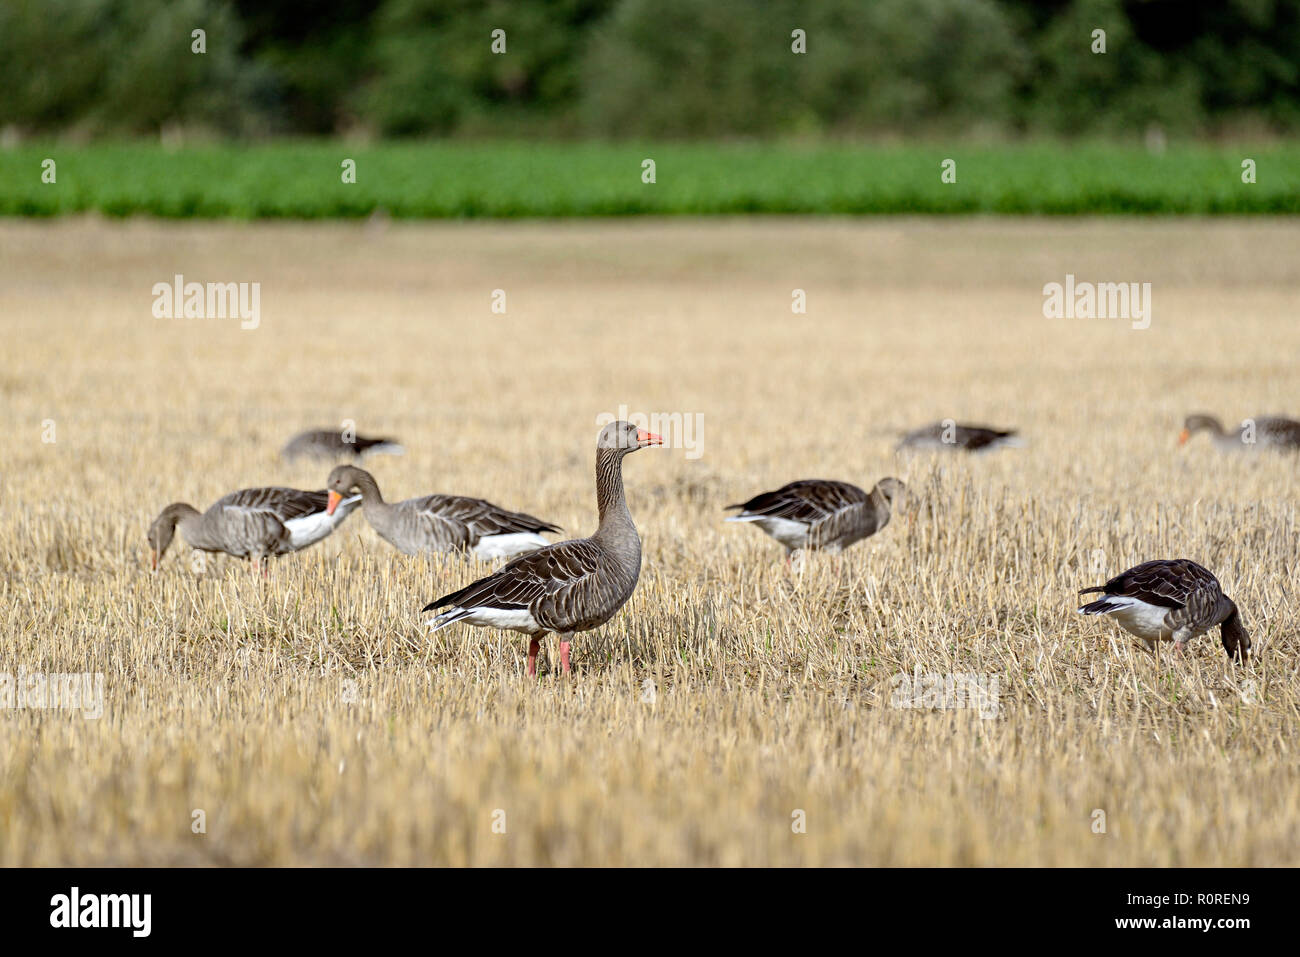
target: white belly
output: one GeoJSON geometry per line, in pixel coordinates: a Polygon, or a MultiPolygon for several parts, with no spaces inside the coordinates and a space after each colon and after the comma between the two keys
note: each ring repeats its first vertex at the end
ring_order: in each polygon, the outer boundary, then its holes
{"type": "Polygon", "coordinates": [[[293,549],[301,549],[315,543],[328,536],[334,527],[334,517],[327,515],[322,511],[290,520],[284,523],[290,534],[290,543],[293,549]]]}
{"type": "Polygon", "coordinates": [[[1112,603],[1122,606],[1107,613],[1112,617],[1127,631],[1134,635],[1147,640],[1168,639],[1171,635],[1171,631],[1166,624],[1165,620],[1171,609],[1154,605],[1129,597],[1111,596],[1108,600],[1112,603]]]}
{"type": "Polygon", "coordinates": [[[752,516],[743,515],[729,517],[726,521],[747,522],[755,524],[765,532],[786,547],[793,550],[804,548],[808,544],[809,526],[805,523],[784,518],[768,516],[752,516]]]}
{"type": "Polygon", "coordinates": [[[327,515],[324,511],[318,512],[292,519],[284,523],[290,534],[290,545],[295,550],[307,547],[327,537],[361,502],[361,496],[357,495],[340,502],[333,515],[327,515]]]}
{"type": "Polygon", "coordinates": [[[468,608],[469,614],[458,618],[454,622],[442,621],[447,615],[455,615],[460,609],[448,609],[439,615],[429,620],[426,624],[439,628],[452,623],[463,623],[483,627],[491,627],[533,634],[544,631],[528,609],[503,609],[487,607],[468,608]]]}
{"type": "Polygon", "coordinates": [[[483,536],[473,548],[473,552],[480,560],[491,560],[501,558],[507,558],[547,546],[550,543],[539,534],[528,532],[483,536]]]}

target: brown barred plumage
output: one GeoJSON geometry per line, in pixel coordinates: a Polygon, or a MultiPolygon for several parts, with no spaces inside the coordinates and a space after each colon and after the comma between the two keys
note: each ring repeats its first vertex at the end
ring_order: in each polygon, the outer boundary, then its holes
{"type": "Polygon", "coordinates": [[[1249,419],[1230,431],[1226,431],[1220,421],[1211,415],[1195,414],[1186,417],[1178,444],[1184,444],[1194,435],[1202,431],[1208,432],[1214,445],[1221,451],[1228,452],[1248,451],[1254,448],[1268,448],[1286,451],[1300,450],[1300,422],[1279,416],[1266,416],[1249,419]]]}
{"type": "Polygon", "coordinates": [[[947,420],[906,433],[898,445],[898,449],[913,448],[924,448],[948,450],[983,451],[1003,446],[1016,444],[1015,439],[1017,431],[1013,429],[997,429],[980,425],[960,424],[947,420]]]}
{"type": "Polygon", "coordinates": [[[326,490],[308,491],[279,487],[240,489],[221,498],[201,514],[187,503],[174,503],[166,507],[151,525],[147,536],[152,548],[155,568],[171,542],[178,526],[184,539],[192,548],[258,560],[264,557],[300,550],[328,536],[360,503],[360,495],[349,500],[331,516],[326,515],[328,497],[326,490]]]}
{"type": "Polygon", "coordinates": [[[327,489],[343,497],[356,488],[362,496],[363,513],[378,535],[405,554],[472,550],[493,545],[483,540],[512,535],[512,541],[496,538],[506,555],[544,547],[547,543],[540,533],[561,531],[560,527],[525,513],[509,511],[482,499],[451,495],[430,495],[392,503],[386,503],[372,474],[355,466],[341,465],[332,470],[327,480],[327,489]]]}
{"type": "Polygon", "coordinates": [[[1177,652],[1191,640],[1220,624],[1222,645],[1230,658],[1248,659],[1251,643],[1235,603],[1224,594],[1216,577],[1204,567],[1188,559],[1150,561],[1131,568],[1101,585],[1081,590],[1080,595],[1101,592],[1106,596],[1078,608],[1082,614],[1104,614],[1114,617],[1125,629],[1143,639],[1150,649],[1157,640],[1173,640],[1177,652]]]}
{"type": "Polygon", "coordinates": [[[551,631],[561,636],[560,651],[562,671],[569,673],[569,635],[594,628],[608,621],[630,599],[639,578],[641,555],[640,540],[626,503],[621,472],[622,459],[633,450],[663,443],[661,438],[625,422],[612,422],[603,429],[597,441],[596,478],[599,525],[592,537],[554,544],[515,558],[495,573],[425,605],[422,611],[444,609],[428,623],[436,630],[457,622],[516,630],[531,636],[527,672],[534,675],[539,636],[551,631]]]}
{"type": "Polygon", "coordinates": [[[847,482],[820,479],[794,481],[776,490],[759,494],[744,503],[729,505],[727,509],[741,509],[740,515],[729,517],[727,521],[752,522],[792,551],[807,548],[837,552],[879,531],[888,523],[892,506],[906,490],[903,482],[889,476],[877,483],[870,493],[847,482]]]}

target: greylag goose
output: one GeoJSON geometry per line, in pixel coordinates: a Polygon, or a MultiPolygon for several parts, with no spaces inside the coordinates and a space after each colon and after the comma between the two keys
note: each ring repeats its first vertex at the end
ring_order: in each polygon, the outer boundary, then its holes
{"type": "Polygon", "coordinates": [[[1290,450],[1300,449],[1300,422],[1282,417],[1260,417],[1244,421],[1241,426],[1230,432],[1225,431],[1220,421],[1215,417],[1203,414],[1193,414],[1186,417],[1179,439],[1179,444],[1183,445],[1195,434],[1201,431],[1208,431],[1214,445],[1222,451],[1230,452],[1248,450],[1253,446],[1290,450]]]}
{"type": "Polygon", "coordinates": [[[385,502],[374,478],[369,472],[351,465],[339,465],[331,472],[327,480],[328,515],[356,489],[361,493],[363,515],[379,536],[405,554],[469,550],[483,560],[512,556],[547,546],[549,542],[539,533],[562,531],[559,527],[523,513],[508,511],[482,499],[448,495],[431,495],[390,504],[385,502]]]}
{"type": "Polygon", "coordinates": [[[1251,641],[1244,627],[1236,604],[1222,592],[1220,584],[1213,574],[1199,564],[1186,559],[1150,561],[1131,568],[1102,585],[1081,590],[1080,594],[1102,592],[1105,596],[1078,608],[1079,612],[1088,615],[1104,614],[1114,618],[1122,628],[1143,640],[1149,650],[1154,650],[1156,640],[1173,640],[1175,653],[1180,653],[1188,641],[1219,625],[1222,644],[1230,659],[1248,660],[1251,641]]]}
{"type": "Polygon", "coordinates": [[[1017,431],[1013,429],[1002,430],[978,425],[960,424],[947,420],[905,433],[897,449],[911,448],[977,451],[986,451],[1001,447],[1018,446],[1017,431]]]}
{"type": "Polygon", "coordinates": [[[356,434],[347,435],[341,430],[310,430],[296,435],[285,445],[281,453],[283,457],[290,460],[302,457],[308,457],[321,460],[336,460],[340,458],[360,458],[370,453],[404,454],[405,449],[393,439],[367,437],[356,434]]]}
{"type": "Polygon", "coordinates": [[[727,521],[753,523],[792,552],[802,549],[819,549],[835,553],[879,531],[888,523],[893,503],[900,499],[905,490],[905,484],[892,476],[879,481],[869,493],[847,482],[824,480],[803,480],[792,482],[774,491],[762,493],[743,503],[728,505],[728,509],[742,509],[740,514],[727,517],[727,521]]]}
{"type": "Polygon", "coordinates": [[[422,611],[443,610],[427,623],[436,631],[456,622],[514,630],[531,636],[526,671],[535,676],[540,636],[555,632],[560,638],[559,652],[563,674],[570,673],[570,635],[598,627],[610,619],[632,595],[640,575],[641,543],[626,503],[621,470],[623,457],[637,449],[664,444],[660,437],[621,420],[606,425],[597,438],[596,484],[599,525],[592,537],[556,543],[516,558],[494,573],[425,605],[422,611]]]}
{"type": "Polygon", "coordinates": [[[240,489],[221,498],[202,513],[187,503],[174,503],[165,507],[149,528],[147,535],[152,551],[152,563],[155,570],[171,542],[178,526],[185,541],[193,548],[210,552],[221,552],[258,561],[264,557],[283,554],[308,547],[331,534],[361,502],[360,494],[348,499],[330,512],[326,490],[308,491],[279,487],[240,489]]]}

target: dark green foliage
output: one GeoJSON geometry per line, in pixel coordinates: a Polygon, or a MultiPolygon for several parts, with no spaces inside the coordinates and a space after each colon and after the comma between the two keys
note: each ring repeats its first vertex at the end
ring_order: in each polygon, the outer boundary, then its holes
{"type": "Polygon", "coordinates": [[[136,134],[174,125],[230,135],[360,133],[386,137],[454,134],[474,138],[734,138],[887,134],[1106,135],[1138,140],[1156,127],[1172,135],[1300,133],[1300,0],[738,0],[328,0],[172,0],[8,0],[0,5],[0,126],[20,134],[136,134]],[[208,30],[208,54],[191,55],[188,34],[196,25],[208,30]],[[493,29],[506,31],[507,53],[495,56],[489,49],[493,29]],[[1091,52],[1091,33],[1106,30],[1106,54],[1091,52]],[[806,31],[807,53],[793,54],[791,32],[806,31]]]}

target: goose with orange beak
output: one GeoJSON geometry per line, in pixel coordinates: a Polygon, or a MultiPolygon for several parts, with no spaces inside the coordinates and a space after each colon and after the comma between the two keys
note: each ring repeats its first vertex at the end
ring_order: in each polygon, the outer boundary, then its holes
{"type": "Polygon", "coordinates": [[[513,630],[530,636],[526,672],[534,677],[540,638],[547,633],[558,634],[561,671],[569,675],[571,635],[596,628],[610,620],[629,599],[638,583],[641,561],[641,543],[625,499],[621,461],[634,451],[663,443],[662,438],[623,420],[607,424],[598,435],[596,453],[596,496],[600,523],[591,537],[552,544],[514,559],[494,573],[425,605],[422,611],[440,611],[428,623],[435,631],[456,623],[513,630]]]}
{"type": "Polygon", "coordinates": [[[1181,447],[1199,432],[1207,432],[1215,447],[1226,453],[1249,451],[1259,448],[1267,448],[1285,451],[1300,451],[1300,422],[1280,416],[1260,416],[1243,420],[1240,426],[1227,431],[1216,417],[1204,414],[1194,414],[1186,417],[1178,442],[1181,447]]]}
{"type": "Polygon", "coordinates": [[[352,465],[341,465],[333,469],[326,482],[330,512],[354,490],[361,494],[363,515],[377,534],[404,554],[443,552],[471,553],[483,560],[506,558],[549,545],[541,533],[558,533],[560,528],[526,513],[511,511],[479,498],[458,495],[436,494],[386,503],[373,474],[352,465]]]}

